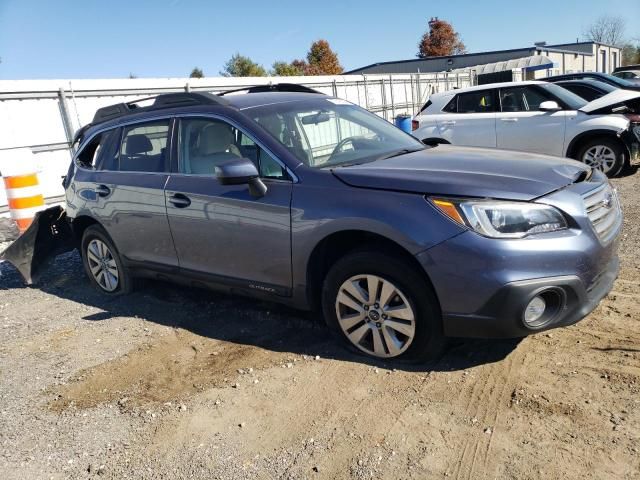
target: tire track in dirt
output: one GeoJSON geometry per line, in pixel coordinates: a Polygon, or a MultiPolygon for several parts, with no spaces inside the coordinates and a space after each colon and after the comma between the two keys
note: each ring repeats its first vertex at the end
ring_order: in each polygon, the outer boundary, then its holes
{"type": "MultiPolygon", "coordinates": [[[[470,430],[462,449],[462,454],[448,470],[453,470],[453,478],[470,480],[478,478],[491,477],[499,461],[491,453],[494,437],[501,434],[500,415],[508,405],[509,394],[516,386],[519,373],[526,364],[528,353],[524,350],[530,345],[521,345],[501,362],[493,364],[487,368],[482,366],[482,374],[477,377],[469,393],[470,400],[465,407],[463,416],[477,420],[480,425],[480,430],[474,428],[470,430]],[[485,431],[490,428],[490,432],[485,431]]],[[[468,392],[462,391],[459,396],[464,396],[468,392]]]]}

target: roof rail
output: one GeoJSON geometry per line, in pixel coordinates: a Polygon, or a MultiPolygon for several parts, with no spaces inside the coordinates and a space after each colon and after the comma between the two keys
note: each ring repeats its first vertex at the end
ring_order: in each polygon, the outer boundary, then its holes
{"type": "Polygon", "coordinates": [[[239,92],[256,93],[271,92],[275,91],[280,92],[291,92],[308,93],[321,94],[323,93],[316,90],[299,84],[283,83],[279,83],[275,84],[269,84],[246,87],[225,91],[218,94],[220,97],[232,93],[239,92]]]}
{"type": "Polygon", "coordinates": [[[228,101],[208,92],[180,92],[163,94],[154,97],[148,97],[125,103],[121,103],[101,108],[96,111],[92,123],[93,125],[131,114],[181,106],[200,105],[228,105],[228,101]],[[144,107],[137,105],[140,103],[149,100],[155,100],[151,105],[144,107]]]}

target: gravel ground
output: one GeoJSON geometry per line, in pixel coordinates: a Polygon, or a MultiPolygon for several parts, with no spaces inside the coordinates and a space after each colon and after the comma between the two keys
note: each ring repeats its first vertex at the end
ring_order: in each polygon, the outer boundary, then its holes
{"type": "MultiPolygon", "coordinates": [[[[275,305],[155,282],[147,282],[127,298],[106,299],[88,285],[77,253],[61,255],[36,287],[24,287],[14,269],[4,262],[0,267],[0,479],[114,478],[280,479],[368,478],[560,478],[565,479],[640,478],[640,255],[640,175],[635,167],[630,175],[613,181],[620,191],[626,215],[620,251],[623,269],[613,291],[589,317],[576,325],[516,341],[466,341],[455,344],[439,362],[419,367],[398,369],[351,355],[336,347],[324,328],[309,316],[275,305]]],[[[13,233],[0,223],[0,243],[13,233]]]]}

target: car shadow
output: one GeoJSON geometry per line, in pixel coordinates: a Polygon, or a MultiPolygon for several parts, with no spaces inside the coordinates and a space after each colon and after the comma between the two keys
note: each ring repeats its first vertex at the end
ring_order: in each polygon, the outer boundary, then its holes
{"type": "Polygon", "coordinates": [[[292,309],[278,304],[158,281],[142,281],[134,293],[120,297],[109,297],[95,290],[86,279],[79,254],[75,251],[57,257],[46,270],[36,286],[25,286],[17,271],[8,262],[0,263],[0,290],[36,288],[53,295],[96,308],[102,311],[82,317],[86,321],[101,322],[117,317],[137,317],[160,325],[187,330],[199,336],[239,344],[250,345],[277,352],[285,352],[326,358],[412,372],[457,371],[504,360],[516,347],[521,340],[453,340],[443,355],[435,361],[419,364],[378,361],[348,350],[335,339],[317,315],[292,309]]]}
{"type": "Polygon", "coordinates": [[[635,165],[631,165],[624,169],[623,170],[617,177],[618,178],[622,178],[634,175],[640,169],[640,165],[638,164],[633,164],[635,165]]]}

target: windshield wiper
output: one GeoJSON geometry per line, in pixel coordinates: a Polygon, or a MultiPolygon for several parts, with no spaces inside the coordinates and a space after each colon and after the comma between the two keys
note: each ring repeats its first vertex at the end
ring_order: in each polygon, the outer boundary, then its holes
{"type": "Polygon", "coordinates": [[[398,150],[384,156],[379,157],[375,160],[383,160],[415,152],[419,151],[424,150],[424,148],[414,149],[408,149],[404,149],[398,150]]]}

